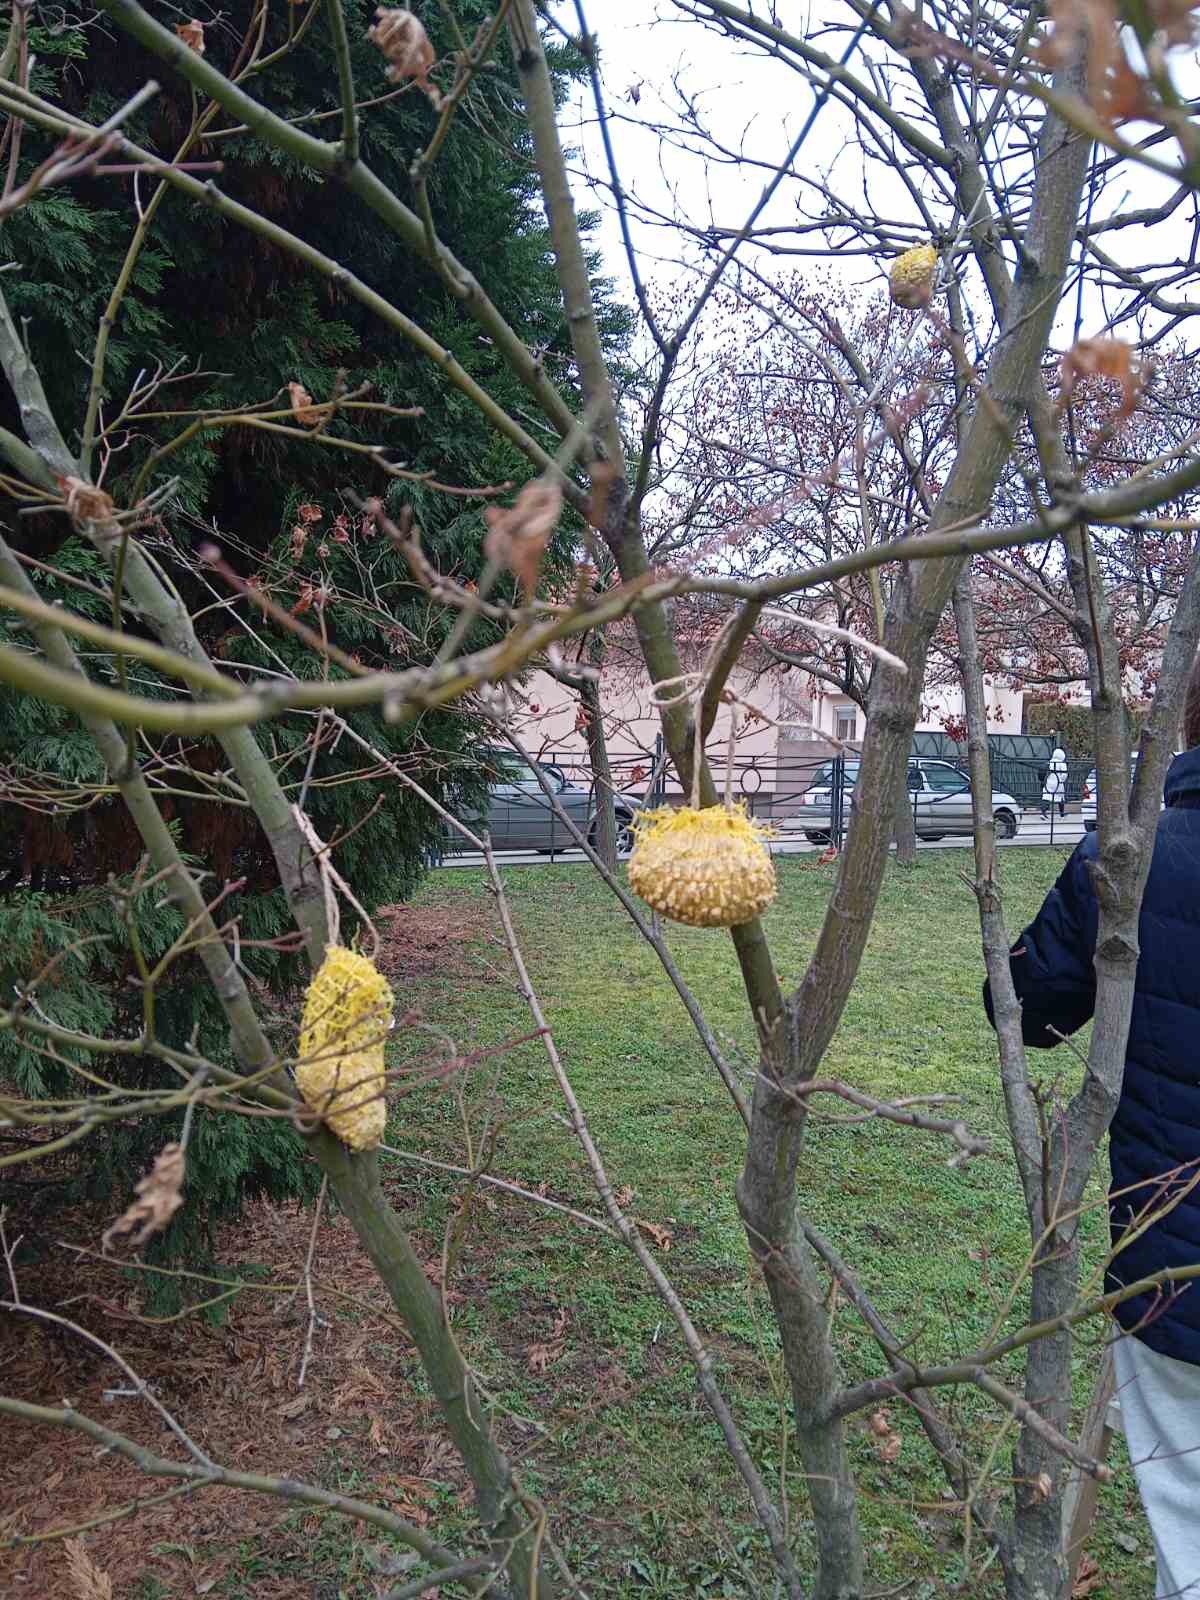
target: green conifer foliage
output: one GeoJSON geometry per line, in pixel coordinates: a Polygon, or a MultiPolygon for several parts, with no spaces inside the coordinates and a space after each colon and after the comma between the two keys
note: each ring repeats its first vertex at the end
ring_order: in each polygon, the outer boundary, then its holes
{"type": "MultiPolygon", "coordinates": [[[[398,668],[431,659],[452,620],[415,588],[405,559],[356,507],[366,495],[411,508],[436,566],[470,581],[481,568],[481,503],[435,487],[521,484],[531,469],[406,341],[286,254],[172,192],[156,214],[119,308],[105,363],[103,416],[112,420],[139,374],[167,374],[135,432],[105,463],[105,487],[127,504],[148,454],[177,438],[199,414],[289,404],[285,386],[298,382],[318,403],[351,391],[415,415],[340,412],[324,430],[336,438],[379,444],[418,479],[391,482],[363,456],[243,425],[200,428],[152,469],[145,487],[178,480],[169,504],[144,539],[191,607],[211,656],[231,673],[248,666],[306,677],[346,675],[200,565],[196,550],[215,541],[234,571],[365,666],[398,668]]],[[[59,956],[32,1003],[69,1028],[134,1037],[143,1021],[128,925],[151,963],[178,933],[177,917],[153,888],[137,889],[138,842],[82,730],[67,714],[0,690],[0,994],[59,956]]],[[[557,378],[571,382],[569,345],[510,59],[504,51],[480,75],[427,180],[438,233],[463,262],[486,274],[490,296],[557,378]]],[[[46,193],[2,224],[4,255],[21,265],[5,282],[69,444],[80,442],[95,334],[136,224],[130,180],[96,179],[46,193]]],[[[191,159],[223,162],[219,187],[343,262],[441,341],[507,409],[527,417],[519,386],[445,284],[335,182],[320,181],[219,117],[191,159]]],[[[168,740],[138,750],[181,844],[215,896],[228,881],[243,885],[221,902],[221,918],[236,918],[244,965],[259,983],[280,1049],[293,1045],[298,958],[272,943],[290,931],[268,844],[246,808],[209,798],[227,782],[216,742],[168,740]]],[[[339,840],[335,863],[368,911],[409,895],[441,837],[437,818],[328,721],[314,757],[315,717],[290,717],[258,735],[324,840],[339,840]]],[[[203,1257],[212,1226],[254,1192],[280,1197],[312,1189],[299,1141],[278,1124],[198,1113],[190,1136],[188,1202],[148,1258],[203,1257]]],[[[152,75],[163,88],[129,127],[133,136],[167,158],[174,156],[196,110],[191,89],[98,20],[84,29],[38,30],[38,87],[81,115],[105,117],[152,75]]],[[[431,102],[412,86],[397,94],[367,33],[373,7],[353,0],[346,7],[359,100],[388,97],[362,111],[362,158],[408,203],[411,165],[437,126],[431,102]]],[[[441,799],[473,789],[468,754],[482,731],[479,717],[452,706],[395,726],[368,712],[350,724],[441,799]]],[[[108,623],[106,603],[66,579],[102,585],[107,575],[60,517],[8,518],[11,541],[65,575],[35,574],[40,592],[108,623]]],[[[318,14],[303,41],[246,87],[281,114],[314,118],[339,106],[325,18],[318,14]]],[[[192,960],[179,961],[155,998],[156,1037],[222,1057],[227,1050],[216,1008],[192,960]]],[[[99,1131],[78,1148],[80,1180],[121,1194],[178,1127],[165,1119],[99,1131]]],[[[67,1062],[16,1050],[0,1032],[0,1073],[49,1096],[79,1085],[67,1062]]],[[[206,55],[229,70],[253,10],[237,0],[206,22],[206,55]]],[[[150,1057],[133,1069],[91,1059],[88,1068],[135,1082],[162,1082],[166,1067],[150,1057]]],[[[264,52],[285,45],[304,8],[272,7],[264,52]]],[[[605,333],[615,350],[627,338],[627,316],[602,293],[605,333]]],[[[469,40],[488,10],[481,0],[456,0],[454,11],[469,40]]],[[[424,20],[443,56],[455,45],[439,8],[424,20]]],[[[23,172],[51,147],[27,131],[23,172]]],[[[16,619],[0,612],[0,640],[27,641],[16,619]]],[[[91,654],[89,671],[115,681],[116,663],[91,654]]],[[[138,692],[153,692],[154,674],[138,666],[138,692]]],[[[337,117],[305,124],[336,138],[337,117]]],[[[567,561],[573,541],[566,533],[552,556],[567,561]]],[[[176,9],[150,4],[172,26],[176,9]]],[[[484,621],[469,643],[487,643],[484,621]]]]}

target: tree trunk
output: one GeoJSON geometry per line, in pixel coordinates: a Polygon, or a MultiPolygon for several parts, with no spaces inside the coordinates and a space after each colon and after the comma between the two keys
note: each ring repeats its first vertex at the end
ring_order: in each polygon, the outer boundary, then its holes
{"type": "Polygon", "coordinates": [[[912,798],[908,788],[908,770],[906,762],[901,771],[897,788],[892,830],[896,851],[896,860],[899,865],[912,866],[916,861],[916,836],[912,798]]]}
{"type": "Polygon", "coordinates": [[[806,1476],[818,1562],[811,1600],[860,1600],[864,1590],[865,1564],[854,1478],[847,1452],[842,1420],[828,1418],[829,1404],[841,1387],[841,1380],[831,1341],[825,1287],[799,1223],[796,1195],[796,1173],[802,1149],[805,1118],[802,1101],[779,1087],[763,1070],[754,1092],[751,1132],[736,1196],[751,1250],[761,1265],[779,1329],[792,1398],[796,1441],[806,1476]]]}
{"type": "MultiPolygon", "coordinates": [[[[586,720],[585,729],[593,792],[594,820],[592,831],[593,846],[609,871],[615,872],[617,865],[617,837],[612,776],[603,721],[599,684],[593,679],[586,676],[578,689],[586,720]]],[[[592,663],[598,666],[603,654],[602,641],[593,639],[589,652],[592,663]]]]}

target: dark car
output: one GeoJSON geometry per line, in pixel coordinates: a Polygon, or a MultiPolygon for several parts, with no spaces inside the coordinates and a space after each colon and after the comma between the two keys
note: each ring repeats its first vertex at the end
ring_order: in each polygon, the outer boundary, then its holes
{"type": "MultiPolygon", "coordinates": [[[[536,768],[547,778],[558,804],[595,848],[599,843],[599,824],[594,787],[573,782],[559,767],[551,763],[528,761],[510,748],[485,746],[477,754],[490,787],[487,815],[462,816],[469,826],[486,828],[496,850],[529,850],[547,853],[577,847],[574,838],[552,806],[538,779],[536,768]]],[[[633,796],[620,794],[613,796],[619,853],[629,853],[633,843],[632,824],[640,802],[633,796]]]]}

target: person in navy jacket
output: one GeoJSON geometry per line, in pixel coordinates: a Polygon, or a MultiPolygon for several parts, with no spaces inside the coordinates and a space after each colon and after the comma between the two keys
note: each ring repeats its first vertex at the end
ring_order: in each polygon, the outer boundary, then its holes
{"type": "MultiPolygon", "coordinates": [[[[1200,1264],[1200,658],[1188,685],[1183,724],[1185,749],[1170,768],[1139,925],[1140,948],[1122,1094],[1110,1133],[1110,1213],[1114,1252],[1105,1278],[1110,1291],[1157,1273],[1200,1264]]],[[[1158,1553],[1158,1596],[1200,1596],[1200,1282],[1184,1279],[1122,1302],[1114,1310],[1119,1329],[1114,1351],[1122,1422],[1158,1553]]],[[[1071,856],[1036,918],[1013,947],[1010,962],[1027,1047],[1052,1048],[1091,1019],[1097,991],[1093,960],[1099,913],[1091,873],[1098,854],[1097,835],[1089,834],[1071,856]]],[[[994,1021],[990,989],[985,983],[984,996],[989,1018],[994,1021]]]]}

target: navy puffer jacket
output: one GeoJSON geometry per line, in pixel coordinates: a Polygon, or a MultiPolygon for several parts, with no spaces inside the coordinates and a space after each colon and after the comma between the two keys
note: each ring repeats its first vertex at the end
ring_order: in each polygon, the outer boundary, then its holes
{"type": "MultiPolygon", "coordinates": [[[[1106,1280],[1110,1290],[1171,1268],[1200,1263],[1200,747],[1176,757],[1170,769],[1140,921],[1140,952],[1121,1101],[1111,1126],[1111,1221],[1115,1245],[1140,1211],[1169,1211],[1116,1253],[1106,1280]]],[[[1059,1042],[1047,1027],[1069,1035],[1091,1018],[1095,999],[1094,954],[1098,915],[1090,868],[1098,853],[1094,833],[1077,847],[1038,915],[1014,947],[1011,963],[1027,1046],[1050,1047],[1059,1042]]],[[[1200,1365],[1200,1282],[1185,1281],[1124,1302],[1115,1312],[1121,1324],[1162,1355],[1200,1365]]],[[[992,1018],[991,996],[985,984],[985,1003],[992,1018]]]]}

